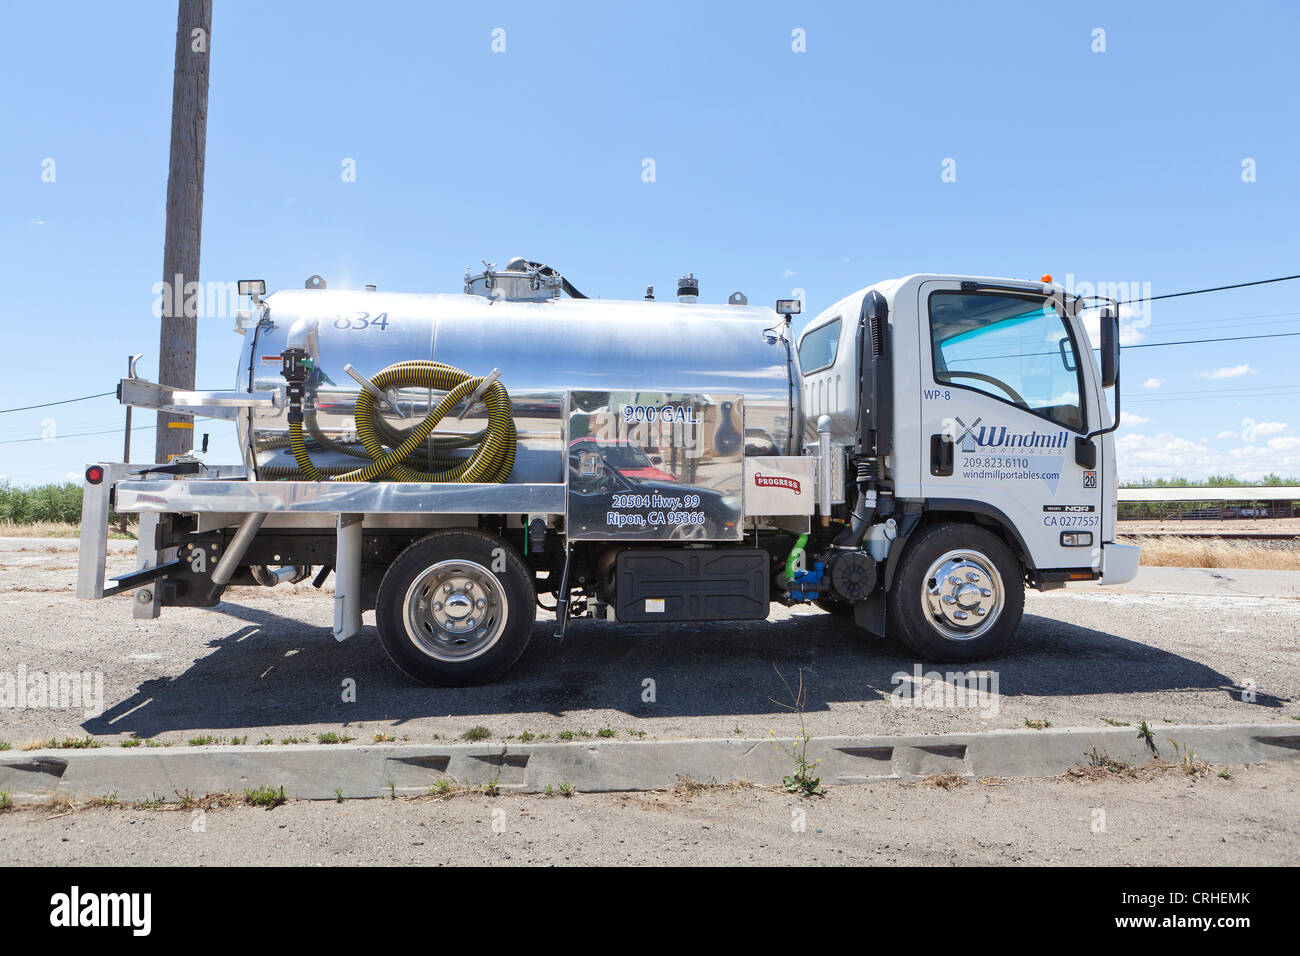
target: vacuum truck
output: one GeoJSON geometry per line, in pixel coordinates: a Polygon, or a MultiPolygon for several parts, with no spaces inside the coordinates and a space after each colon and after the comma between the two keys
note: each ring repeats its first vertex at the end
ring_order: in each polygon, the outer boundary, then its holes
{"type": "Polygon", "coordinates": [[[968,662],[996,656],[1019,628],[1027,586],[1047,591],[1075,581],[1127,582],[1137,573],[1138,549],[1116,542],[1115,424],[1119,419],[1119,311],[1114,300],[1076,297],[1054,282],[923,274],[873,284],[836,302],[792,336],[799,300],[754,307],[738,292],[724,304],[703,304],[694,275],[680,281],[676,301],[587,299],[559,271],[519,258],[466,276],[463,293],[430,295],[330,289],[322,277],[268,296],[262,281],[242,281],[235,330],[244,337],[233,391],[181,390],[130,375],[117,388],[121,404],[234,421],[243,461],[211,465],[192,455],[148,464],[91,463],[85,473],[78,596],[89,600],[130,592],[136,618],[155,618],[167,607],[214,607],[231,587],[333,580],[335,639],[358,635],[370,610],[384,652],[413,681],[459,686],[492,680],[516,662],[533,634],[539,606],[554,614],[557,636],[576,618],[638,623],[764,620],[773,605],[815,604],[859,631],[896,638],[924,660],[968,662]],[[137,570],[105,581],[107,522],[111,509],[140,518],[137,570]],[[1096,321],[1100,348],[1092,349],[1086,325],[1096,321]]]}

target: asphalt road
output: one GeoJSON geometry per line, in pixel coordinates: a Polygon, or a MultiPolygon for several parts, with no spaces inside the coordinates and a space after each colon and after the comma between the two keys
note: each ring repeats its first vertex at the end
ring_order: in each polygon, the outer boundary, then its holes
{"type": "MultiPolygon", "coordinates": [[[[16,749],[34,742],[93,734],[110,743],[135,734],[179,747],[198,737],[311,740],[329,730],[364,742],[377,733],[415,741],[458,738],[471,727],[485,727],[494,740],[523,734],[644,733],[647,739],[792,734],[796,728],[778,672],[793,680],[802,672],[808,696],[806,724],[811,735],[938,732],[1023,727],[1028,719],[1064,726],[1100,726],[1103,720],[1159,723],[1287,722],[1300,714],[1300,654],[1295,637],[1300,621],[1300,576],[1293,573],[1143,568],[1136,583],[1116,590],[1089,586],[1029,596],[1019,639],[1008,655],[980,666],[996,670],[1000,692],[996,714],[969,707],[900,708],[893,705],[898,672],[911,674],[918,663],[903,650],[813,608],[777,609],[769,622],[651,627],[577,620],[559,642],[545,613],[521,662],[493,686],[436,690],[410,684],[386,659],[371,628],[343,644],[330,636],[331,600],[307,585],[235,589],[218,609],[170,609],[157,621],[133,621],[127,597],[84,603],[74,599],[75,542],[0,541],[0,673],[101,672],[105,712],[88,718],[81,710],[0,706],[0,740],[16,749]],[[349,681],[355,681],[355,701],[344,700],[349,681]]],[[[130,555],[114,554],[110,574],[132,567],[130,555]]]]}
{"type": "Polygon", "coordinates": [[[1150,779],[1111,777],[1098,781],[1059,778],[973,781],[949,791],[918,783],[835,787],[823,798],[800,798],[774,791],[727,789],[694,794],[652,793],[561,796],[467,796],[436,802],[428,798],[285,804],[271,811],[242,807],[206,811],[44,808],[0,813],[0,859],[15,865],[431,865],[438,864],[865,865],[1183,865],[1250,866],[1300,863],[1300,760],[1233,769],[1227,780],[1212,773],[1192,779],[1173,769],[1150,779]]]}

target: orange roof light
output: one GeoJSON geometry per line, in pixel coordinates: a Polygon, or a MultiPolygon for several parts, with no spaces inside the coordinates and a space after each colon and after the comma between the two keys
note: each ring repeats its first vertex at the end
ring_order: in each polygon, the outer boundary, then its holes
{"type": "Polygon", "coordinates": [[[1042,274],[1040,281],[1047,283],[1053,283],[1053,278],[1051,274],[1042,274]]]}

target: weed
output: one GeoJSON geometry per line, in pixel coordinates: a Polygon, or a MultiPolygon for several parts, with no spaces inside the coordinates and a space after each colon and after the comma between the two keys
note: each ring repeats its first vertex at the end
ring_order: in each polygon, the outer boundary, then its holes
{"type": "Polygon", "coordinates": [[[244,790],[244,797],[245,803],[256,806],[263,806],[270,810],[285,803],[287,799],[283,785],[277,789],[267,786],[260,787],[244,790]]]}
{"type": "Polygon", "coordinates": [[[192,747],[211,745],[218,743],[217,737],[209,735],[201,735],[201,736],[189,739],[187,744],[192,747]]]}
{"type": "Polygon", "coordinates": [[[464,740],[473,742],[485,740],[491,738],[491,732],[488,728],[481,726],[476,726],[467,730],[461,735],[464,740]]]}
{"type": "Polygon", "coordinates": [[[13,807],[12,794],[7,791],[0,791],[0,811],[8,810],[13,807]]]}
{"type": "Polygon", "coordinates": [[[609,727],[599,729],[596,733],[596,736],[602,738],[616,738],[617,732],[609,727]]]}
{"type": "Polygon", "coordinates": [[[142,808],[151,809],[157,809],[162,807],[164,803],[164,798],[160,795],[155,793],[145,800],[138,801],[137,805],[142,808]]]}
{"type": "Polygon", "coordinates": [[[633,736],[639,738],[643,738],[646,736],[646,732],[642,730],[631,729],[631,730],[624,731],[630,736],[633,736]]]}
{"type": "Polygon", "coordinates": [[[1120,727],[1127,727],[1131,726],[1129,722],[1116,720],[1105,717],[1099,718],[1105,723],[1111,726],[1120,727]]]}
{"type": "Polygon", "coordinates": [[[341,735],[331,731],[317,734],[317,742],[321,744],[339,744],[346,743],[352,740],[353,738],[341,735]]]}
{"type": "Polygon", "coordinates": [[[1071,776],[1082,777],[1094,777],[1107,774],[1118,774],[1133,777],[1137,777],[1137,770],[1133,764],[1113,758],[1093,745],[1085,755],[1090,759],[1087,767],[1074,768],[1066,773],[1071,776]]]}
{"type": "Polygon", "coordinates": [[[1051,727],[1052,726],[1051,722],[1045,719],[1040,719],[1032,720],[1028,718],[1024,719],[1025,726],[1031,729],[1040,730],[1051,727]]]}
{"type": "Polygon", "coordinates": [[[1153,754],[1158,756],[1158,751],[1154,741],[1154,736],[1152,731],[1145,720],[1139,723],[1137,732],[1137,736],[1144,741],[1153,754]]]}
{"type": "Polygon", "coordinates": [[[391,743],[396,741],[396,737],[378,732],[372,735],[373,742],[377,744],[384,743],[391,743]]]}
{"type": "Polygon", "coordinates": [[[336,788],[334,791],[337,803],[343,803],[344,799],[343,792],[341,788],[336,788]]]}
{"type": "Polygon", "coordinates": [[[562,781],[559,788],[559,792],[561,796],[567,799],[572,798],[577,792],[573,785],[567,781],[562,781]]]}
{"type": "Polygon", "coordinates": [[[536,739],[536,735],[526,730],[520,734],[518,739],[522,742],[526,743],[536,739]]]}
{"type": "Polygon", "coordinates": [[[259,746],[266,745],[274,745],[274,739],[270,737],[266,737],[259,740],[258,744],[259,746]]]}
{"type": "MultiPolygon", "coordinates": [[[[798,690],[792,690],[789,683],[773,664],[774,669],[790,695],[792,703],[788,705],[772,699],[773,703],[796,714],[799,726],[799,735],[792,746],[788,748],[778,741],[773,741],[794,763],[794,772],[784,777],[783,782],[787,791],[808,796],[822,795],[821,778],[812,776],[820,761],[808,759],[807,748],[810,737],[807,731],[805,719],[806,707],[806,692],[801,667],[798,672],[798,690]]],[[[775,731],[770,734],[775,737],[775,731]]]]}
{"type": "Polygon", "coordinates": [[[1196,757],[1194,750],[1189,746],[1185,748],[1173,739],[1169,738],[1175,753],[1175,763],[1185,775],[1196,777],[1205,775],[1212,769],[1209,763],[1196,757]]]}
{"type": "Polygon", "coordinates": [[[0,740],[0,751],[7,751],[11,749],[11,744],[6,741],[0,740]]]}

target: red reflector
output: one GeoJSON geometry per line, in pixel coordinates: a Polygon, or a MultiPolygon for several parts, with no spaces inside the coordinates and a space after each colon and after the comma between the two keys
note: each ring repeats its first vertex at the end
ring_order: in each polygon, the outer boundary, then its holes
{"type": "Polygon", "coordinates": [[[85,476],[87,482],[91,484],[98,484],[102,482],[104,477],[104,470],[98,466],[91,466],[86,469],[85,476]]]}

